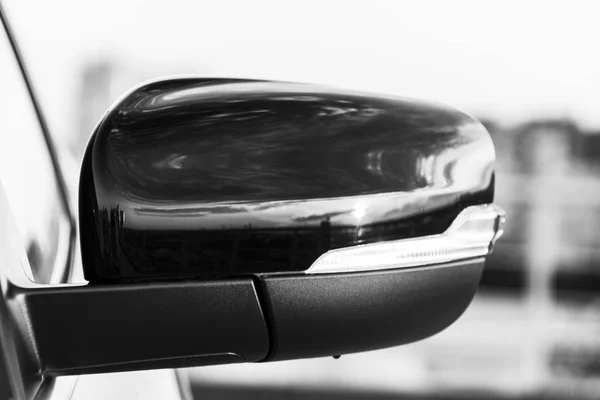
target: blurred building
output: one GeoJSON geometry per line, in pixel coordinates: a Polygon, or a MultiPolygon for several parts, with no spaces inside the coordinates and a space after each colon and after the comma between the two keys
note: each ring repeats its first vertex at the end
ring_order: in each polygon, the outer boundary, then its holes
{"type": "Polygon", "coordinates": [[[600,136],[582,131],[571,121],[561,120],[547,120],[530,122],[512,129],[501,129],[488,123],[495,144],[498,159],[497,200],[507,211],[509,220],[506,233],[489,262],[484,283],[491,287],[495,286],[521,291],[531,283],[531,270],[547,270],[553,296],[581,297],[585,294],[594,297],[600,294],[600,232],[600,170],[600,136]]]}
{"type": "Polygon", "coordinates": [[[544,388],[548,391],[587,397],[592,397],[600,393],[600,241],[600,177],[598,166],[600,151],[600,136],[580,130],[574,122],[566,120],[545,120],[530,122],[512,129],[501,129],[489,124],[498,156],[497,202],[506,209],[508,217],[507,231],[488,262],[482,284],[482,292],[502,292],[522,299],[522,306],[530,309],[529,316],[534,321],[527,335],[534,336],[523,359],[535,376],[533,387],[544,388]]]}

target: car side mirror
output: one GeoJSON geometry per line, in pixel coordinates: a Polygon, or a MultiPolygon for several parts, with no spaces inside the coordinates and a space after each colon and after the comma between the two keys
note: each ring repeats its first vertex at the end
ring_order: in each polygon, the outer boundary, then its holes
{"type": "Polygon", "coordinates": [[[502,232],[504,212],[494,204],[494,146],[485,128],[472,117],[448,107],[398,98],[292,83],[247,80],[186,78],[157,81],[135,88],[115,104],[101,120],[88,144],[80,173],[79,220],[82,259],[87,285],[34,285],[14,269],[2,271],[10,283],[9,306],[19,310],[21,333],[40,374],[61,375],[244,362],[259,362],[345,354],[400,345],[426,338],[448,327],[466,309],[478,287],[485,258],[502,232]]]}

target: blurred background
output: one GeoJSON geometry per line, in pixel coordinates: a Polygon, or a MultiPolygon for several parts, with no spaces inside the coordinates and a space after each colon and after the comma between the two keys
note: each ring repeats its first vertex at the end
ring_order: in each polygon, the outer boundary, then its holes
{"type": "Polygon", "coordinates": [[[108,106],[131,87],[149,78],[177,74],[247,77],[309,82],[446,102],[479,117],[491,132],[497,151],[497,201],[508,213],[507,231],[488,262],[479,293],[461,319],[439,335],[412,345],[333,359],[318,359],[267,364],[207,367],[188,370],[197,398],[231,399],[248,398],[323,398],[327,399],[390,398],[600,398],[600,141],[600,53],[598,49],[600,4],[592,1],[500,1],[273,1],[251,0],[208,2],[170,0],[140,1],[4,0],[56,141],[71,157],[75,177],[88,137],[108,106]]]}

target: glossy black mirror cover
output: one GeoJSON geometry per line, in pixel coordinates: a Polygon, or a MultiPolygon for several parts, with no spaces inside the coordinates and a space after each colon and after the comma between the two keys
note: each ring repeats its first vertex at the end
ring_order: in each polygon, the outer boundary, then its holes
{"type": "Polygon", "coordinates": [[[84,157],[80,185],[80,222],[83,260],[86,278],[91,281],[129,281],[185,277],[217,278],[250,273],[304,271],[328,249],[443,232],[465,206],[492,202],[494,148],[485,128],[470,116],[448,107],[395,98],[292,83],[222,79],[187,78],[148,83],[130,92],[107,113],[93,134],[84,157]]]}

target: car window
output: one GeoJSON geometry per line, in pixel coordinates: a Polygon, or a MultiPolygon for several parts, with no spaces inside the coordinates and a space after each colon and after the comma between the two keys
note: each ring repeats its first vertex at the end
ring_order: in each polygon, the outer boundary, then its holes
{"type": "Polygon", "coordinates": [[[69,237],[69,221],[61,200],[58,182],[50,155],[34,108],[24,80],[4,29],[0,27],[0,178],[18,225],[20,235],[29,260],[32,274],[35,281],[41,283],[55,282],[62,274],[56,272],[63,271],[67,260],[69,237]]]}

